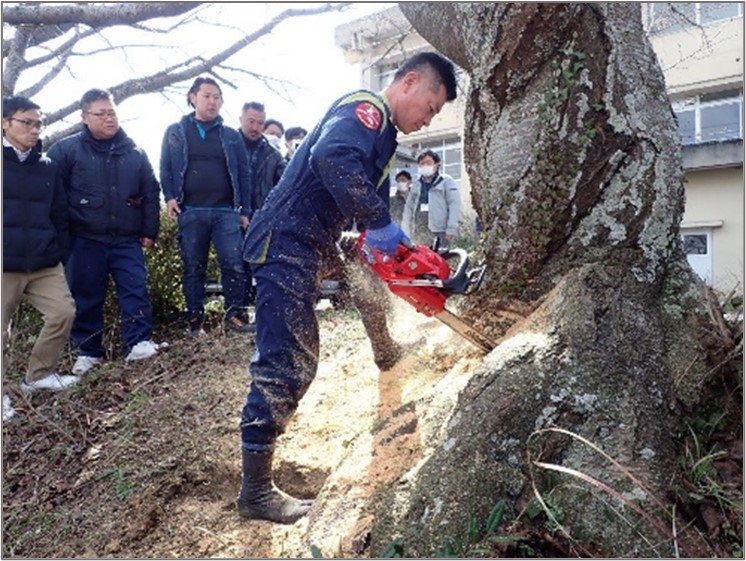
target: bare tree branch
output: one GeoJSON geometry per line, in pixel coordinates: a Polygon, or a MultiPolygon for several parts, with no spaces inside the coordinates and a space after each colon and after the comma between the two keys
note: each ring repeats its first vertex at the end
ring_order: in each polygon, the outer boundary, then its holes
{"type": "MultiPolygon", "coordinates": [[[[127,25],[131,30],[149,34],[170,32],[186,24],[200,23],[214,27],[242,31],[241,26],[227,25],[219,21],[209,21],[201,12],[210,5],[197,2],[136,2],[132,3],[78,3],[70,4],[30,3],[2,4],[4,30],[3,45],[3,95],[14,95],[21,76],[33,76],[33,84],[17,93],[30,97],[55,86],[57,77],[66,72],[77,81],[76,68],[71,62],[73,58],[87,57],[94,65],[95,55],[116,50],[123,52],[124,62],[133,70],[122,73],[130,78],[114,85],[101,84],[111,92],[116,104],[135,96],[157,93],[165,96],[175,85],[184,83],[201,74],[240,73],[251,76],[286,99],[290,99],[288,83],[241,68],[224,64],[235,54],[273,31],[279,24],[288,19],[346,10],[351,3],[329,3],[318,6],[285,9],[249,34],[244,33],[232,44],[212,54],[194,56],[186,50],[182,61],[164,60],[163,67],[140,77],[141,65],[136,70],[127,57],[133,48],[147,46],[155,50],[180,49],[180,45],[119,44],[103,31],[117,25],[127,25]],[[82,48],[82,41],[96,34],[106,46],[94,45],[82,48]],[[174,18],[178,21],[157,22],[159,27],[144,24],[155,18],[174,18]],[[32,47],[42,51],[32,53],[32,47]],[[27,53],[33,56],[27,61],[27,53]]],[[[63,107],[46,107],[46,125],[56,125],[43,139],[46,148],[58,140],[80,130],[82,124],[74,118],[79,110],[79,100],[66,101],[62,98],[63,107]]],[[[233,77],[220,75],[220,81],[230,86],[233,77]]]]}
{"type": "Polygon", "coordinates": [[[116,25],[131,25],[151,18],[170,17],[188,12],[203,4],[198,2],[137,2],[133,3],[79,4],[44,5],[28,3],[3,6],[2,13],[4,23],[11,25],[43,25],[84,24],[94,27],[100,27],[116,25]]]}
{"type": "Polygon", "coordinates": [[[60,140],[76,133],[82,130],[82,121],[63,129],[58,130],[51,134],[50,134],[43,138],[43,150],[46,151],[54,144],[60,140]]]}
{"type": "Polygon", "coordinates": [[[40,25],[35,27],[27,26],[28,28],[32,30],[28,45],[29,48],[41,45],[46,42],[56,39],[63,36],[72,29],[76,27],[74,24],[65,24],[63,25],[40,25]]]}
{"type": "Polygon", "coordinates": [[[18,79],[24,67],[25,62],[24,57],[28,43],[29,35],[28,29],[22,27],[17,29],[12,41],[10,43],[9,53],[4,60],[2,92],[4,97],[11,95],[14,90],[18,79]]]}
{"type": "Polygon", "coordinates": [[[76,31],[74,35],[55,49],[48,52],[48,54],[26,61],[25,65],[27,68],[41,65],[58,56],[67,56],[67,53],[72,50],[76,43],[83,39],[95,34],[98,31],[94,29],[89,29],[82,32],[76,29],[76,31]]]}
{"type": "Polygon", "coordinates": [[[69,49],[68,52],[61,54],[56,64],[41,78],[33,85],[18,93],[18,95],[26,97],[32,97],[41,91],[46,86],[57,76],[64,70],[70,55],[69,49]]]}
{"type": "MultiPolygon", "coordinates": [[[[227,48],[207,59],[200,57],[195,57],[174,66],[169,69],[164,69],[150,75],[129,80],[108,88],[117,103],[134,96],[161,91],[164,87],[193,78],[203,73],[211,73],[213,69],[245,47],[262,37],[271,33],[278,24],[287,19],[302,16],[316,15],[322,13],[342,10],[348,7],[349,3],[327,4],[320,7],[304,9],[286,9],[254,32],[242,38],[227,48]]],[[[48,124],[53,124],[77,109],[77,101],[48,114],[47,119],[48,124]]]]}

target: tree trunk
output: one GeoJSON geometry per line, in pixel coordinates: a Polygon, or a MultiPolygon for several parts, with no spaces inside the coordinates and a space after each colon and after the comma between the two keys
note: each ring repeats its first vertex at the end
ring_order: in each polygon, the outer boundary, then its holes
{"type": "Polygon", "coordinates": [[[439,418],[438,425],[420,423],[421,454],[396,483],[377,496],[370,520],[374,556],[397,536],[404,537],[406,556],[432,556],[447,538],[467,540],[470,516],[483,525],[496,502],[506,500],[511,521],[537,507],[552,528],[571,540],[577,554],[621,557],[669,557],[677,547],[683,555],[702,555],[695,537],[671,534],[670,508],[663,506],[676,469],[676,441],[683,413],[697,404],[708,369],[701,331],[707,316],[701,286],[681,252],[678,229],[685,204],[680,141],[659,65],[642,27],[639,3],[588,4],[470,3],[402,3],[401,10],[425,39],[468,71],[471,81],[465,112],[464,155],[470,175],[473,200],[486,232],[481,249],[489,273],[481,290],[462,311],[500,341],[452,403],[445,404],[433,394],[417,403],[418,419],[439,418]],[[518,322],[504,310],[523,311],[526,317],[518,322]]]}
{"type": "Polygon", "coordinates": [[[456,21],[466,35],[434,33],[425,35],[437,48],[464,64],[471,78],[465,117],[464,148],[475,204],[487,234],[482,249],[489,273],[480,298],[469,303],[480,312],[481,326],[499,335],[508,327],[499,309],[536,309],[527,319],[510,330],[462,394],[441,445],[408,486],[393,493],[403,509],[380,517],[381,540],[390,539],[391,527],[415,529],[421,546],[431,547],[446,527],[463,530],[471,513],[486,516],[497,501],[506,498],[517,516],[536,489],[568,534],[613,556],[665,556],[673,554],[670,523],[656,501],[664,499],[674,471],[679,406],[694,404],[707,367],[699,352],[699,325],[705,311],[698,284],[680,249],[678,229],[685,205],[679,136],[656,57],[642,30],[640,4],[452,4],[437,12],[422,4],[402,4],[402,9],[416,29],[441,28],[434,20],[456,21]],[[629,510],[627,499],[657,518],[630,525],[608,509],[629,510]],[[578,470],[617,491],[623,500],[601,491],[601,485],[585,484],[576,476],[547,476],[556,470],[578,470]],[[585,438],[635,475],[631,478],[578,438],[585,438]]]}

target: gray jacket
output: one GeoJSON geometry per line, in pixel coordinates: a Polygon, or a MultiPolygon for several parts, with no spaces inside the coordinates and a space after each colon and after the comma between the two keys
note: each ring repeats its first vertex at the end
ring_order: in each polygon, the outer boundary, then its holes
{"type": "MultiPolygon", "coordinates": [[[[458,232],[461,200],[458,185],[454,179],[446,174],[437,176],[429,191],[428,200],[428,228],[433,233],[445,232],[446,234],[455,236],[458,232]]],[[[401,227],[407,235],[411,236],[414,230],[414,216],[420,209],[420,196],[422,184],[421,179],[413,183],[404,208],[401,227]]]]}

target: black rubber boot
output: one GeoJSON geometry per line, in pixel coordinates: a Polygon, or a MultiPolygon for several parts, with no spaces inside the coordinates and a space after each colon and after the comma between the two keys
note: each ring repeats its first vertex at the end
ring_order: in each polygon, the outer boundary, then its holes
{"type": "Polygon", "coordinates": [[[271,475],[273,451],[257,452],[242,449],[243,460],[242,479],[241,489],[237,498],[237,504],[240,515],[247,518],[267,520],[283,524],[292,524],[308,512],[313,501],[297,499],[283,492],[273,484],[271,475]]]}

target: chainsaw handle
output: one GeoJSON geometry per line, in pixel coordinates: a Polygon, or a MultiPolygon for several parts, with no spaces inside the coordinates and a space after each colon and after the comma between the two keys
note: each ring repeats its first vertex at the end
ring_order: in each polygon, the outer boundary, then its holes
{"type": "Polygon", "coordinates": [[[468,254],[465,250],[458,248],[442,250],[438,253],[446,260],[456,257],[459,257],[459,264],[451,276],[447,279],[442,281],[443,290],[453,294],[465,294],[471,282],[470,276],[467,271],[469,264],[468,254]]]}

